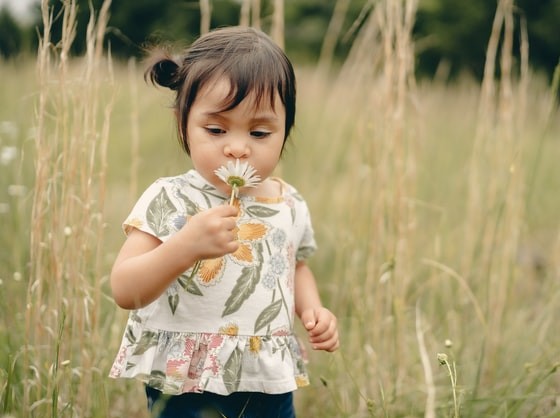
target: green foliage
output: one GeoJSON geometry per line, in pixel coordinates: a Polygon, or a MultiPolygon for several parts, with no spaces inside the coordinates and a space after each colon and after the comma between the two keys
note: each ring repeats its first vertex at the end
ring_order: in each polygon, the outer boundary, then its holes
{"type": "MultiPolygon", "coordinates": [[[[439,70],[452,77],[465,71],[478,78],[482,77],[486,49],[497,1],[477,0],[425,0],[419,2],[414,32],[417,56],[416,68],[418,74],[431,77],[439,70]]],[[[111,14],[106,36],[106,45],[110,45],[113,56],[126,59],[131,56],[142,57],[147,46],[161,42],[183,46],[190,44],[200,34],[200,9],[198,1],[172,1],[135,0],[131,1],[112,1],[111,14]]],[[[514,41],[514,57],[519,58],[520,25],[525,21],[529,40],[531,65],[551,76],[560,56],[560,33],[557,28],[560,17],[560,2],[553,0],[516,0],[516,33],[514,41]]],[[[285,43],[287,52],[297,63],[317,62],[337,0],[286,0],[285,5],[285,43]]],[[[0,54],[7,58],[37,45],[37,38],[34,26],[41,27],[40,14],[36,5],[31,27],[21,27],[6,10],[0,11],[0,54]]],[[[367,14],[373,3],[366,0],[349,0],[341,33],[335,47],[335,58],[340,62],[346,57],[362,21],[356,21],[367,14]]],[[[211,27],[239,24],[241,6],[239,0],[212,0],[211,27]]],[[[89,0],[76,0],[78,7],[76,40],[72,46],[72,53],[79,55],[84,51],[85,33],[90,14],[89,0]]],[[[261,25],[264,30],[270,30],[273,10],[273,0],[261,0],[261,25]]],[[[53,43],[60,41],[61,19],[60,15],[53,26],[53,43]]],[[[59,0],[50,0],[56,17],[64,4],[59,0]]],[[[103,0],[91,0],[94,10],[99,10],[103,0]]]]}
{"type": "MultiPolygon", "coordinates": [[[[486,49],[498,1],[478,0],[467,1],[455,0],[429,0],[419,3],[417,22],[414,33],[417,41],[417,69],[420,74],[432,76],[442,64],[450,67],[447,71],[453,76],[466,71],[481,80],[483,73],[486,49]]],[[[557,27],[560,17],[560,2],[553,0],[516,0],[514,45],[512,53],[515,58],[520,60],[520,45],[521,31],[526,27],[530,51],[530,61],[533,66],[551,75],[560,56],[560,33],[557,27]]]]}
{"type": "Polygon", "coordinates": [[[18,55],[22,47],[22,31],[18,24],[11,14],[8,9],[4,7],[0,7],[0,57],[9,58],[18,55]]]}

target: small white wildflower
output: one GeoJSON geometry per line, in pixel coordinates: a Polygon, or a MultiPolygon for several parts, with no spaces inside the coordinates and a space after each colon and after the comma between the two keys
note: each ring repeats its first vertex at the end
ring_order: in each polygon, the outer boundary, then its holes
{"type": "Polygon", "coordinates": [[[453,346],[453,342],[449,339],[446,339],[444,344],[445,344],[446,349],[447,348],[451,348],[453,346]]]}
{"type": "Polygon", "coordinates": [[[261,180],[255,169],[246,162],[242,163],[237,159],[234,164],[232,161],[228,161],[226,166],[222,166],[215,171],[215,174],[226,183],[232,187],[240,188],[247,187],[255,187],[261,180]]]}
{"type": "Polygon", "coordinates": [[[441,365],[447,364],[448,358],[447,354],[443,353],[437,353],[437,359],[441,365]]]}
{"type": "Polygon", "coordinates": [[[4,136],[7,137],[12,140],[15,140],[19,132],[19,128],[18,128],[17,124],[11,121],[1,121],[0,124],[0,136],[4,136]]]}
{"type": "Polygon", "coordinates": [[[18,150],[17,147],[13,146],[4,146],[6,147],[2,147],[2,149],[0,153],[0,164],[3,165],[7,165],[11,163],[12,161],[16,159],[18,150]]]}
{"type": "Polygon", "coordinates": [[[18,185],[14,184],[8,186],[8,194],[11,196],[21,197],[25,196],[25,195],[27,191],[27,187],[23,185],[18,185]]]}
{"type": "Polygon", "coordinates": [[[392,275],[390,270],[386,270],[388,271],[383,272],[379,280],[380,285],[381,284],[384,284],[389,281],[392,275]]]}
{"type": "Polygon", "coordinates": [[[69,236],[73,233],[71,232],[73,232],[71,227],[70,226],[66,226],[64,229],[64,235],[68,237],[69,236]]]}
{"type": "Polygon", "coordinates": [[[22,276],[20,272],[14,272],[13,275],[13,279],[18,282],[21,281],[22,277],[22,276]]]}
{"type": "Polygon", "coordinates": [[[223,181],[227,184],[232,187],[232,193],[231,202],[233,202],[233,198],[237,196],[238,190],[244,187],[256,187],[261,180],[260,176],[257,174],[255,169],[247,162],[240,163],[239,159],[236,159],[235,163],[229,160],[225,166],[221,166],[213,172],[223,181]]]}

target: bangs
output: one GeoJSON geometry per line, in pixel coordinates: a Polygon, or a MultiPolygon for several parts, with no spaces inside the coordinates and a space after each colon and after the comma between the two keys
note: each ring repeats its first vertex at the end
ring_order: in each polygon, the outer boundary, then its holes
{"type": "Polygon", "coordinates": [[[241,79],[235,79],[230,76],[226,76],[230,85],[229,90],[221,105],[220,111],[228,111],[233,109],[239,105],[245,99],[249,100],[251,107],[255,110],[261,107],[268,107],[274,111],[275,111],[275,104],[276,94],[278,94],[283,103],[282,96],[279,91],[272,86],[266,83],[258,83],[241,79]]]}
{"type": "Polygon", "coordinates": [[[179,117],[178,121],[181,142],[188,154],[187,126],[189,110],[201,90],[210,86],[220,80],[227,80],[230,84],[228,93],[223,100],[220,111],[232,110],[247,98],[251,101],[251,106],[256,109],[262,106],[269,108],[275,112],[276,97],[277,93],[286,111],[285,136],[286,140],[294,123],[296,91],[294,70],[289,60],[282,50],[263,33],[251,28],[230,28],[208,33],[193,44],[183,59],[176,77],[180,81],[175,104],[179,117]]]}

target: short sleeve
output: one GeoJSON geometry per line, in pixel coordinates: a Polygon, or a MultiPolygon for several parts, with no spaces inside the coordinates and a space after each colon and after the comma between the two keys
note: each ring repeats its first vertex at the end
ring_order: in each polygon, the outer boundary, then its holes
{"type": "Polygon", "coordinates": [[[176,203],[173,193],[172,183],[165,181],[165,179],[158,179],[146,189],[134,206],[132,210],[123,223],[123,229],[127,236],[134,227],[144,232],[154,236],[164,241],[174,232],[178,230],[182,225],[178,225],[185,222],[185,217],[180,208],[176,203]]]}
{"type": "Polygon", "coordinates": [[[301,208],[301,212],[303,230],[300,243],[297,250],[296,255],[296,259],[298,262],[309,258],[315,253],[317,249],[317,245],[314,236],[314,231],[312,225],[310,213],[307,206],[305,202],[301,201],[300,204],[301,208]]]}

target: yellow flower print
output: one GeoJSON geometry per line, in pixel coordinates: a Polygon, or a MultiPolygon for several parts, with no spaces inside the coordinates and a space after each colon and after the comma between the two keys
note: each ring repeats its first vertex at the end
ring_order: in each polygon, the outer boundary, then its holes
{"type": "Polygon", "coordinates": [[[249,222],[239,224],[235,231],[237,234],[240,245],[237,251],[232,254],[232,257],[239,261],[244,262],[250,265],[253,261],[252,242],[262,239],[267,234],[267,227],[259,222],[251,221],[249,222]]]}
{"type": "Polygon", "coordinates": [[[298,387],[304,387],[309,385],[309,380],[307,376],[303,375],[297,375],[296,377],[295,375],[296,385],[298,387]]]}
{"type": "Polygon", "coordinates": [[[213,281],[216,277],[218,273],[222,271],[224,263],[223,257],[218,258],[203,260],[197,273],[202,283],[207,284],[213,281]]]}
{"type": "Polygon", "coordinates": [[[234,232],[238,235],[239,247],[235,252],[224,257],[214,259],[202,260],[197,274],[202,284],[207,285],[214,284],[219,281],[223,272],[225,264],[225,257],[230,257],[239,264],[247,266],[252,266],[254,261],[253,248],[253,243],[264,238],[268,232],[268,228],[264,223],[254,220],[239,223],[234,232]]]}
{"type": "Polygon", "coordinates": [[[237,324],[233,323],[228,323],[227,325],[220,327],[219,332],[226,335],[231,336],[236,336],[238,335],[239,327],[237,324]]]}
{"type": "Polygon", "coordinates": [[[249,349],[251,353],[257,354],[259,353],[261,346],[261,338],[258,336],[251,336],[249,339],[249,349]]]}

